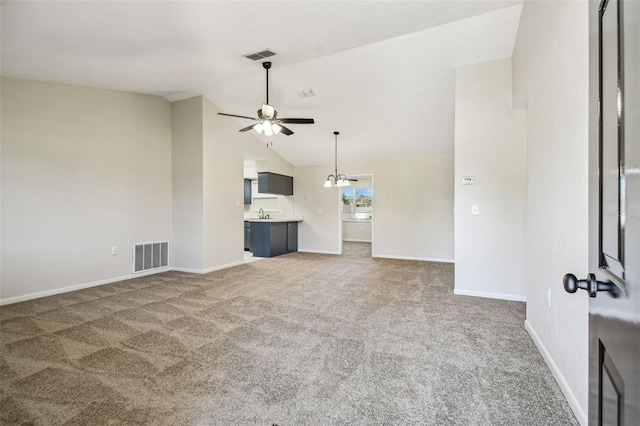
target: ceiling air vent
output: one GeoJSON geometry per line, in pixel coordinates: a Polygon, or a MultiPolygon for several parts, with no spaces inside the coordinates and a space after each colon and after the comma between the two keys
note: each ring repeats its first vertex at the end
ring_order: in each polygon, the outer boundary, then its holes
{"type": "Polygon", "coordinates": [[[315,96],[315,94],[312,89],[313,88],[308,88],[304,89],[296,91],[297,96],[301,98],[303,98],[315,96]]]}
{"type": "Polygon", "coordinates": [[[254,61],[255,61],[267,58],[276,55],[276,53],[267,49],[265,50],[260,52],[249,54],[243,55],[243,57],[245,57],[254,61]]]}

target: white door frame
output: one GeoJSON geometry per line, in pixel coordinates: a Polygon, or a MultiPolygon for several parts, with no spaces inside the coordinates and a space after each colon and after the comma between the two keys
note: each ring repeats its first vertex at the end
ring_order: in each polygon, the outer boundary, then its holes
{"type": "MultiPolygon", "coordinates": [[[[375,248],[375,223],[376,215],[375,204],[376,200],[375,181],[374,173],[361,173],[357,174],[346,174],[347,178],[352,178],[356,179],[361,178],[371,178],[371,188],[373,196],[372,203],[371,237],[372,251],[370,256],[375,257],[376,253],[375,248]]],[[[339,255],[343,255],[343,233],[342,210],[342,205],[341,188],[338,188],[337,202],[338,216],[338,249],[339,255]]]]}

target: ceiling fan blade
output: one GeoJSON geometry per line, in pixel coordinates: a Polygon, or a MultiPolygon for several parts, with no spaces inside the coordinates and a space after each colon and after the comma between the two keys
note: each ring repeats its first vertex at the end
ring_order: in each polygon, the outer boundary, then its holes
{"type": "Polygon", "coordinates": [[[280,133],[284,134],[288,136],[293,134],[295,133],[286,127],[282,125],[280,125],[281,128],[280,133]]]}
{"type": "Polygon", "coordinates": [[[254,117],[251,117],[238,115],[225,113],[219,112],[218,115],[228,116],[233,117],[246,119],[255,120],[253,121],[258,120],[254,117]]]}
{"type": "Polygon", "coordinates": [[[280,118],[279,121],[283,123],[298,124],[314,124],[314,119],[308,118],[280,118]]]}
{"type": "Polygon", "coordinates": [[[239,132],[245,132],[253,129],[255,125],[256,124],[253,124],[251,125],[239,130],[239,132]]]}
{"type": "Polygon", "coordinates": [[[355,179],[349,178],[346,180],[354,182],[358,182],[358,179],[355,179]]]}

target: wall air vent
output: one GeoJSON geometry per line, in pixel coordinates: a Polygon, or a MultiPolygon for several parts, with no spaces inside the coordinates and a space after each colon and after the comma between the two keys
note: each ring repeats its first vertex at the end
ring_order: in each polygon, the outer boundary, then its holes
{"type": "Polygon", "coordinates": [[[243,55],[243,57],[256,61],[260,60],[276,55],[276,53],[268,49],[264,49],[266,50],[260,52],[249,54],[243,55]]]}
{"type": "Polygon", "coordinates": [[[169,246],[169,241],[161,241],[159,242],[154,242],[135,244],[133,252],[133,272],[137,273],[155,269],[167,267],[168,266],[169,252],[168,248],[169,246]]]}

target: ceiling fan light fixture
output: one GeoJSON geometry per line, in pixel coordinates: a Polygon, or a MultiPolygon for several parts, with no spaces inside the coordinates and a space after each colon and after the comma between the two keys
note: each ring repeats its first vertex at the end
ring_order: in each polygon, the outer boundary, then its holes
{"type": "Polygon", "coordinates": [[[272,119],[274,116],[275,112],[275,108],[272,106],[267,104],[263,104],[262,109],[261,111],[263,116],[268,119],[272,119]]]}
{"type": "MultiPolygon", "coordinates": [[[[310,118],[278,118],[278,114],[274,107],[269,104],[269,73],[272,63],[266,60],[262,65],[266,72],[266,101],[261,108],[257,110],[257,119],[249,116],[240,115],[218,112],[219,116],[220,115],[243,119],[247,119],[260,122],[252,126],[244,127],[238,131],[245,132],[253,129],[259,134],[263,133],[267,136],[271,136],[280,133],[289,136],[295,134],[290,129],[277,123],[290,124],[314,124],[314,120],[310,118]]],[[[268,52],[260,52],[254,56],[258,56],[263,53],[274,53],[268,52]]]]}

